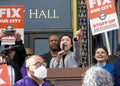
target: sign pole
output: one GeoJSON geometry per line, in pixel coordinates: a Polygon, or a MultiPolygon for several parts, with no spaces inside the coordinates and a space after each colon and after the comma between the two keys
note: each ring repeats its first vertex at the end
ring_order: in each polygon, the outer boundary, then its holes
{"type": "Polygon", "coordinates": [[[104,32],[105,39],[108,52],[109,55],[111,55],[110,42],[109,44],[108,33],[106,32],[104,32]]]}

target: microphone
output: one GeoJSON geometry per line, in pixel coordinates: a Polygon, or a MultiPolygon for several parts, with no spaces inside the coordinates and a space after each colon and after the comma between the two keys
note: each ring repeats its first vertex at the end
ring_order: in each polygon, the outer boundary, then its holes
{"type": "MultiPolygon", "coordinates": [[[[63,62],[63,68],[65,68],[65,65],[64,60],[66,55],[63,55],[63,60],[62,58],[63,62]]],[[[65,50],[65,44],[63,42],[62,49],[63,50],[65,50]]]]}
{"type": "Polygon", "coordinates": [[[63,42],[62,49],[63,50],[65,50],[65,44],[63,42]]]}

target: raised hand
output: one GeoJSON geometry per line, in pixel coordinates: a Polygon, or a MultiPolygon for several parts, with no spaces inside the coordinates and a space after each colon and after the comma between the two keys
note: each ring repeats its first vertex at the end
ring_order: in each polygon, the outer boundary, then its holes
{"type": "Polygon", "coordinates": [[[16,38],[16,41],[20,41],[21,39],[21,34],[19,33],[15,33],[14,37],[16,38]]]}
{"type": "Polygon", "coordinates": [[[0,33],[0,39],[5,36],[5,31],[3,29],[0,33]]]}
{"type": "Polygon", "coordinates": [[[77,40],[81,40],[80,39],[83,34],[84,33],[80,30],[79,29],[76,33],[76,36],[77,40]]]}
{"type": "Polygon", "coordinates": [[[61,58],[64,58],[62,57],[66,54],[65,50],[62,50],[58,52],[57,61],[59,62],[61,58]]]}

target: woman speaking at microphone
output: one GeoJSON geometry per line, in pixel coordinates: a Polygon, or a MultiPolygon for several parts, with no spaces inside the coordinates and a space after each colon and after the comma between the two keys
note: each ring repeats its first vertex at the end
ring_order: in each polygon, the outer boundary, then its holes
{"type": "Polygon", "coordinates": [[[80,41],[81,43],[80,39],[81,41],[82,31],[80,30],[79,29],[76,33],[76,38],[75,38],[72,40],[71,36],[70,36],[66,34],[63,35],[60,39],[60,47],[61,51],[58,52],[58,56],[53,59],[55,60],[52,60],[50,64],[50,68],[75,68],[79,67],[80,63],[81,52],[80,51],[80,41]],[[73,47],[73,52],[72,50],[73,47]]]}

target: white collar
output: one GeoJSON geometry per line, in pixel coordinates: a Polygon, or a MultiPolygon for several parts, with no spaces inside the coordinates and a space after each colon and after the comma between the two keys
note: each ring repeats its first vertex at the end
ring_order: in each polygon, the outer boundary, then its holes
{"type": "Polygon", "coordinates": [[[104,67],[106,64],[106,62],[105,62],[102,64],[97,63],[97,66],[102,67],[104,67]]]}

